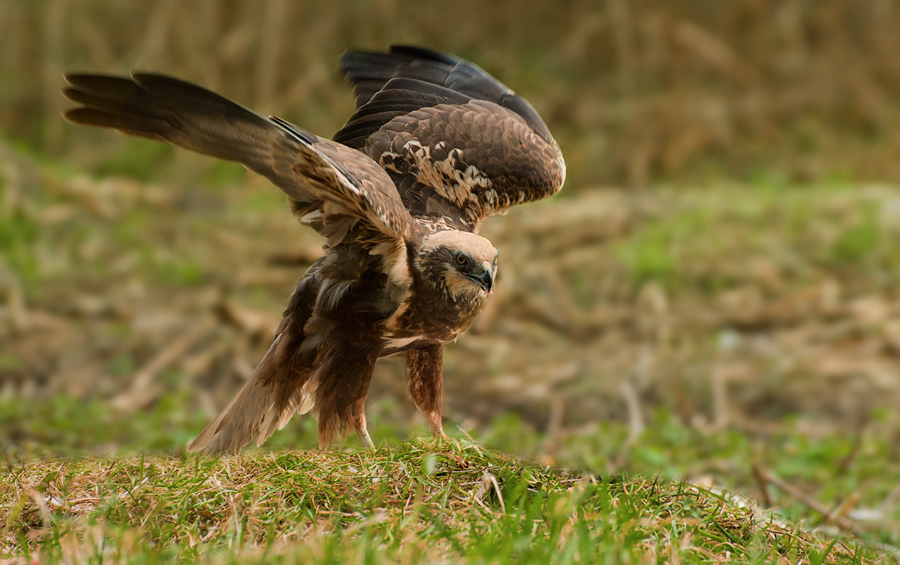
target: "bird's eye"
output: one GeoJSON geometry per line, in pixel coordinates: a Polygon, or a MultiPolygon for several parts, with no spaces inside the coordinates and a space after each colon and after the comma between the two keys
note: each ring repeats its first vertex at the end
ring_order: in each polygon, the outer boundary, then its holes
{"type": "Polygon", "coordinates": [[[465,265],[467,262],[467,258],[462,254],[457,254],[456,256],[456,260],[457,264],[461,265],[465,265]]]}

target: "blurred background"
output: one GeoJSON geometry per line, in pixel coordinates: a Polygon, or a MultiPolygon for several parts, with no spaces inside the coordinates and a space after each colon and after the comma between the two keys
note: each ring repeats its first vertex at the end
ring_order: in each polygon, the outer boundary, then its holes
{"type": "MultiPolygon", "coordinates": [[[[568,437],[591,435],[582,456],[608,452],[607,468],[624,468],[638,456],[626,449],[640,434],[680,429],[678,438],[725,432],[762,443],[782,429],[845,437],[850,451],[863,434],[877,434],[886,453],[899,453],[900,253],[900,5],[892,0],[560,0],[551,3],[362,1],[226,1],[115,3],[98,0],[0,1],[0,427],[0,441],[7,451],[35,445],[54,453],[149,448],[178,449],[228,402],[266,350],[295,283],[321,252],[318,235],[295,224],[279,191],[241,168],[155,143],[70,125],[61,120],[63,72],[155,70],[197,82],[266,114],[277,114],[323,136],[335,133],[352,110],[352,95],[335,68],[338,56],[348,48],[381,49],[392,43],[422,44],[471,59],[531,101],[547,121],[568,160],[568,183],[558,198],[516,209],[487,223],[485,233],[504,255],[501,279],[490,309],[445,355],[445,428],[503,440],[553,462],[568,437]]],[[[384,439],[425,430],[405,391],[401,364],[380,362],[369,398],[369,419],[384,439]]],[[[302,417],[274,437],[271,445],[313,446],[315,422],[302,417]]],[[[672,469],[675,454],[644,452],[648,468],[672,469]]]]}

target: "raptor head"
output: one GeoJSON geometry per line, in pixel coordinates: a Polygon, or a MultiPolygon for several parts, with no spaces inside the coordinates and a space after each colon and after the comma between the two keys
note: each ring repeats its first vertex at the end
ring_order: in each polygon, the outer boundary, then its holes
{"type": "Polygon", "coordinates": [[[465,297],[472,299],[482,299],[491,293],[498,269],[498,252],[488,240],[480,236],[467,232],[448,230],[434,233],[424,237],[420,264],[430,278],[455,300],[465,297]]]}

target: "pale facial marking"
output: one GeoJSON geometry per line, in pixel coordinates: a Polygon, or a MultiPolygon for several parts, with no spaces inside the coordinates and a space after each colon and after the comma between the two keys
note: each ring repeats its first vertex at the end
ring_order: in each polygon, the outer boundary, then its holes
{"type": "Polygon", "coordinates": [[[498,252],[487,239],[469,232],[446,230],[430,234],[424,237],[422,249],[426,252],[430,252],[442,246],[455,251],[464,251],[468,253],[480,263],[485,262],[492,264],[498,252]]]}
{"type": "Polygon", "coordinates": [[[445,272],[445,280],[449,294],[455,298],[461,295],[467,295],[486,296],[487,294],[479,286],[469,279],[461,274],[455,269],[448,268],[445,272]]]}
{"type": "MultiPolygon", "coordinates": [[[[499,253],[488,240],[473,233],[451,230],[444,230],[423,237],[423,251],[430,253],[440,248],[447,249],[455,258],[460,251],[472,259],[486,272],[490,272],[492,277],[496,275],[496,270],[493,266],[499,253]]],[[[451,297],[456,300],[464,296],[480,299],[486,298],[490,293],[482,285],[460,270],[460,265],[451,259],[445,263],[442,277],[444,290],[451,297]]]]}

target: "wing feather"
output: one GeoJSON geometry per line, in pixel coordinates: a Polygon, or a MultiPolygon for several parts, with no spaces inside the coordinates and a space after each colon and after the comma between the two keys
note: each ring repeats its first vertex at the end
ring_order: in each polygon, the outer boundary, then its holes
{"type": "Polygon", "coordinates": [[[127,134],[161,140],[202,153],[239,162],[268,178],[288,196],[298,217],[316,218],[308,223],[327,237],[330,245],[338,244],[351,234],[365,245],[375,246],[387,239],[398,240],[405,237],[411,220],[389,176],[369,157],[333,141],[322,139],[279,118],[266,118],[204,88],[168,76],[150,73],[135,73],[130,77],[75,73],[65,76],[70,86],[62,92],[79,106],[66,112],[65,117],[75,123],[112,128],[127,134]]]}
{"type": "Polygon", "coordinates": [[[363,150],[389,172],[412,216],[438,219],[446,224],[462,225],[477,233],[486,217],[506,211],[510,206],[551,196],[561,188],[565,177],[565,164],[558,146],[537,111],[524,99],[476,65],[450,55],[411,46],[392,46],[388,52],[348,52],[340,59],[341,68],[355,87],[358,109],[334,139],[363,150]]]}
{"type": "Polygon", "coordinates": [[[333,138],[336,141],[357,149],[364,149],[367,137],[394,118],[422,108],[451,103],[463,104],[469,101],[470,97],[443,87],[414,79],[406,78],[393,78],[362,107],[355,112],[333,138]]]}

